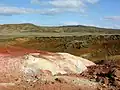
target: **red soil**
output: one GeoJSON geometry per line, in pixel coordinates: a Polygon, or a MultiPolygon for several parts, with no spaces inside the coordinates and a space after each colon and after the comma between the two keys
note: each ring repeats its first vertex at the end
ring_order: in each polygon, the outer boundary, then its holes
{"type": "MultiPolygon", "coordinates": [[[[6,46],[8,47],[4,47],[0,48],[0,69],[1,67],[0,74],[0,90],[86,90],[87,88],[88,87],[74,85],[71,83],[66,83],[55,81],[55,82],[43,83],[41,81],[31,82],[26,82],[23,77],[25,76],[20,72],[20,66],[22,63],[22,58],[21,56],[28,53],[40,53],[40,55],[54,55],[54,54],[49,52],[36,50],[21,48],[22,47],[6,46]],[[15,83],[15,87],[13,84],[13,86],[9,86],[9,82],[10,84],[11,82],[15,83]],[[17,56],[17,58],[15,57],[13,56],[17,56]],[[7,85],[4,84],[6,83],[7,85]]],[[[44,71],[44,73],[48,73],[48,71],[44,71]]],[[[50,71],[49,74],[51,75],[50,71]]],[[[93,90],[92,88],[91,90],[93,90]]]]}
{"type": "Polygon", "coordinates": [[[19,56],[24,55],[30,53],[40,53],[42,55],[52,55],[52,53],[44,51],[39,51],[41,50],[37,51],[39,50],[26,49],[21,47],[8,46],[6,47],[0,47],[0,57],[2,55],[7,56],[11,56],[9,55],[14,56],[19,56]]]}

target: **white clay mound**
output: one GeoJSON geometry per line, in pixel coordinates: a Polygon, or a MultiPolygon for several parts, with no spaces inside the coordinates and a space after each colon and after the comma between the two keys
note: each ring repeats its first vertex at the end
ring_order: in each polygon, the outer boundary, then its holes
{"type": "Polygon", "coordinates": [[[24,56],[24,63],[22,67],[22,71],[26,72],[24,73],[28,73],[32,72],[36,73],[41,70],[43,71],[47,71],[46,70],[51,72],[53,76],[54,75],[59,73],[63,74],[72,73],[81,73],[87,69],[87,66],[95,65],[94,63],[86,59],[76,56],[66,53],[53,53],[45,54],[35,53],[31,53],[29,54],[24,56]]]}

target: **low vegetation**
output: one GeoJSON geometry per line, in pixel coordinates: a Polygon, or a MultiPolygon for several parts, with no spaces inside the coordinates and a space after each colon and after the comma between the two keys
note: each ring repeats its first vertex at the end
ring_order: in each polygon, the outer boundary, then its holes
{"type": "Polygon", "coordinates": [[[48,32],[61,33],[65,32],[64,33],[66,32],[67,33],[72,33],[76,32],[83,33],[96,33],[109,34],[118,33],[116,34],[120,33],[120,31],[116,29],[112,30],[114,29],[108,29],[95,27],[89,26],[75,25],[77,26],[65,26],[51,27],[38,26],[30,23],[26,23],[22,24],[8,24],[0,25],[0,33],[13,33],[17,32],[21,33],[34,32],[48,32]]]}

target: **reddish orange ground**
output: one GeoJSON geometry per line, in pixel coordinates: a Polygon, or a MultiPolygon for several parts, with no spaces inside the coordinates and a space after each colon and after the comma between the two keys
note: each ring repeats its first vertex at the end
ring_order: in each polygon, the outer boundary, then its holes
{"type": "Polygon", "coordinates": [[[83,85],[80,86],[76,84],[76,85],[70,82],[64,82],[64,77],[63,80],[59,81],[58,79],[58,81],[50,82],[43,82],[40,80],[39,79],[35,82],[29,82],[25,81],[23,77],[24,76],[20,71],[19,73],[20,69],[19,66],[20,66],[22,62],[21,60],[19,56],[21,56],[28,53],[36,53],[36,52],[41,54],[45,54],[49,55],[53,53],[51,53],[42,51],[34,50],[27,49],[19,47],[7,46],[9,47],[4,47],[0,48],[0,69],[1,67],[0,74],[0,90],[85,90],[89,89],[94,90],[94,88],[89,86],[84,85],[82,86],[83,85]],[[14,57],[15,56],[19,57],[18,60],[17,58],[13,60],[9,58],[14,57]],[[9,85],[9,83],[11,83],[13,82],[16,84],[14,85],[9,85]]]}

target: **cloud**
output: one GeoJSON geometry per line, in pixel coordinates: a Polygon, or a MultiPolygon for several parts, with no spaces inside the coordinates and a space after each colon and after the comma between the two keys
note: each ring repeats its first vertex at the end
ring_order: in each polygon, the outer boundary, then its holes
{"type": "Polygon", "coordinates": [[[100,27],[100,25],[90,24],[85,24],[75,21],[77,22],[73,21],[68,21],[70,22],[65,22],[61,25],[80,25],[87,26],[100,27]]]}
{"type": "Polygon", "coordinates": [[[108,16],[103,18],[105,19],[103,20],[109,20],[116,21],[120,21],[120,16],[108,16]]]}
{"type": "Polygon", "coordinates": [[[119,24],[115,24],[114,23],[113,28],[118,29],[120,29],[120,25],[119,24]]]}
{"type": "Polygon", "coordinates": [[[88,3],[90,3],[94,4],[100,1],[98,0],[87,0],[88,3]]]}
{"type": "Polygon", "coordinates": [[[40,0],[31,0],[31,3],[34,4],[39,4],[40,2],[40,0]]]}
{"type": "Polygon", "coordinates": [[[56,8],[60,11],[64,11],[65,13],[65,11],[72,12],[82,12],[83,13],[87,7],[87,3],[94,4],[98,2],[100,0],[52,0],[45,2],[47,1],[37,0],[31,0],[32,5],[33,3],[35,4],[39,4],[43,5],[41,4],[51,7],[56,8]]]}
{"type": "Polygon", "coordinates": [[[50,15],[55,14],[61,12],[60,10],[54,8],[41,10],[40,9],[26,8],[13,7],[9,6],[0,6],[0,15],[9,16],[14,15],[27,14],[44,14],[42,15],[46,14],[45,15],[49,14],[50,15]]]}
{"type": "Polygon", "coordinates": [[[16,14],[14,15],[21,14],[26,14],[30,12],[34,12],[33,11],[32,9],[28,9],[15,7],[7,7],[3,6],[5,7],[0,7],[0,15],[11,15],[16,14]]]}
{"type": "Polygon", "coordinates": [[[84,3],[80,0],[55,0],[48,2],[53,6],[59,8],[77,8],[84,7],[84,3]]]}
{"type": "Polygon", "coordinates": [[[50,1],[49,4],[53,6],[55,8],[59,8],[59,10],[67,11],[72,12],[84,12],[85,6],[85,5],[82,1],[78,0],[52,0],[54,1],[50,1]]]}
{"type": "Polygon", "coordinates": [[[12,6],[0,5],[0,15],[9,16],[13,15],[28,14],[38,14],[47,15],[51,15],[67,12],[71,12],[75,13],[73,12],[80,13],[84,13],[87,6],[86,2],[87,3],[89,3],[93,4],[98,2],[98,0],[50,0],[46,1],[42,0],[31,0],[31,3],[42,5],[44,6],[42,9],[38,8],[39,9],[29,8],[16,7],[12,6]]]}

